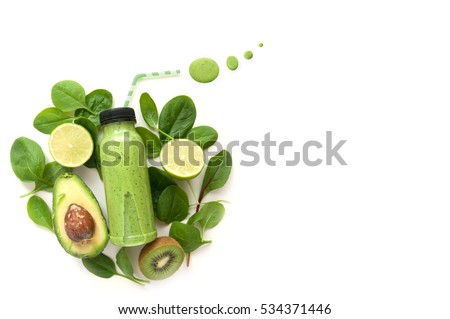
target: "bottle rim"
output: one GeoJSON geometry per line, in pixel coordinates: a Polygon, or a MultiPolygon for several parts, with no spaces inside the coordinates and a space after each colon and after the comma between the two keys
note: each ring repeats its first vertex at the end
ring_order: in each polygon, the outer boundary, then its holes
{"type": "Polygon", "coordinates": [[[136,117],[135,112],[133,108],[125,107],[120,107],[118,108],[114,108],[103,111],[100,114],[100,122],[102,126],[112,123],[119,122],[134,121],[132,122],[136,123],[136,117]]]}

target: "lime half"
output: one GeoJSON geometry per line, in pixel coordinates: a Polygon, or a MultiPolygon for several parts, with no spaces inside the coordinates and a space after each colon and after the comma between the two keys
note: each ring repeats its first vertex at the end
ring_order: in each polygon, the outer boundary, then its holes
{"type": "Polygon", "coordinates": [[[193,141],[186,139],[174,139],[166,143],[163,147],[160,154],[161,162],[162,166],[167,173],[175,178],[184,180],[193,178],[200,174],[204,165],[204,160],[203,151],[201,147],[193,141]]]}
{"type": "Polygon", "coordinates": [[[87,129],[80,125],[71,123],[66,123],[55,128],[52,132],[49,139],[49,149],[52,156],[56,162],[66,167],[78,167],[84,164],[92,155],[94,148],[94,144],[91,136],[87,129]]]}

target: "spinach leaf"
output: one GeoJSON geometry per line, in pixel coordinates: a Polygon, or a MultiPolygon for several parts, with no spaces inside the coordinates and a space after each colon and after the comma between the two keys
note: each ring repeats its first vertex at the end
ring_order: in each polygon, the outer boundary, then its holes
{"type": "Polygon", "coordinates": [[[74,111],[78,109],[85,109],[89,111],[86,105],[85,98],[85,91],[83,87],[78,83],[74,81],[69,80],[65,80],[57,83],[52,87],[51,94],[51,98],[55,106],[59,109],[64,112],[70,112],[74,111]]]}
{"type": "Polygon", "coordinates": [[[35,118],[33,122],[33,126],[39,131],[45,134],[49,134],[58,126],[64,123],[72,122],[74,118],[66,114],[59,109],[54,107],[50,107],[45,109],[38,114],[35,118]]]}
{"type": "Polygon", "coordinates": [[[149,167],[148,171],[150,180],[151,189],[153,205],[154,209],[156,210],[159,198],[162,192],[168,187],[172,185],[177,185],[170,175],[167,174],[164,170],[154,167],[149,167]]]}
{"type": "Polygon", "coordinates": [[[58,176],[65,173],[71,172],[71,169],[63,166],[58,163],[54,161],[46,164],[44,170],[43,177],[42,175],[42,180],[43,180],[49,183],[45,184],[40,181],[36,181],[35,190],[33,191],[38,191],[40,190],[47,191],[51,192],[55,181],[58,176]]]}
{"type": "Polygon", "coordinates": [[[189,202],[187,194],[177,185],[173,185],[166,188],[162,193],[159,199],[156,211],[156,217],[160,220],[166,223],[170,223],[174,221],[182,221],[188,216],[189,212],[189,202]]]}
{"type": "Polygon", "coordinates": [[[125,247],[122,247],[118,252],[116,256],[116,262],[119,267],[123,273],[124,275],[132,277],[134,276],[134,271],[132,266],[125,251],[125,247]]]}
{"type": "Polygon", "coordinates": [[[52,192],[55,181],[58,176],[65,173],[71,172],[71,169],[63,166],[56,162],[50,162],[45,165],[43,175],[40,179],[35,181],[35,188],[28,193],[21,196],[21,198],[34,194],[40,191],[45,191],[52,192]]]}
{"type": "Polygon", "coordinates": [[[88,118],[80,117],[75,122],[75,123],[80,125],[87,129],[89,132],[93,141],[94,145],[94,151],[89,160],[83,165],[89,168],[96,168],[101,178],[101,169],[100,154],[100,150],[98,138],[98,130],[96,125],[90,120],[88,118]]]}
{"type": "Polygon", "coordinates": [[[217,131],[213,128],[209,126],[199,126],[193,128],[188,132],[187,137],[189,139],[195,142],[203,149],[205,149],[209,147],[214,144],[217,140],[218,139],[218,135],[217,131]]]}
{"type": "Polygon", "coordinates": [[[188,219],[188,224],[192,225],[198,222],[202,226],[203,230],[212,228],[218,225],[223,218],[225,211],[223,204],[216,202],[210,202],[205,204],[198,212],[191,216],[189,220],[188,219]]]}
{"type": "Polygon", "coordinates": [[[97,168],[97,157],[95,153],[95,149],[94,148],[94,152],[88,160],[88,161],[84,163],[84,166],[88,168],[97,168]]]}
{"type": "Polygon", "coordinates": [[[27,209],[29,218],[36,224],[45,227],[53,233],[53,224],[52,219],[51,212],[48,206],[42,198],[38,196],[34,195],[35,196],[30,197],[27,204],[27,209]]]}
{"type": "Polygon", "coordinates": [[[76,120],[75,119],[75,123],[82,126],[87,129],[90,134],[92,139],[94,143],[94,145],[98,145],[98,130],[94,123],[90,120],[86,118],[82,117],[81,117],[76,120]]]}
{"type": "Polygon", "coordinates": [[[161,147],[161,142],[158,136],[149,130],[143,127],[137,127],[136,130],[141,137],[143,141],[145,149],[146,154],[148,158],[154,158],[159,156],[160,155],[161,147]]]}
{"type": "Polygon", "coordinates": [[[63,166],[58,163],[54,161],[52,162],[46,163],[43,175],[43,179],[49,182],[53,185],[59,175],[71,172],[71,169],[63,166]]]}
{"type": "Polygon", "coordinates": [[[19,179],[25,182],[41,181],[47,184],[41,179],[44,172],[45,164],[45,156],[40,146],[32,140],[25,137],[19,137],[14,142],[10,151],[10,159],[13,171],[19,179]]]}
{"type": "Polygon", "coordinates": [[[110,278],[117,274],[114,262],[111,258],[102,253],[97,256],[92,258],[82,258],[82,262],[86,269],[95,275],[102,278],[110,278]]]}
{"type": "Polygon", "coordinates": [[[108,91],[104,89],[97,89],[88,94],[85,99],[86,103],[90,110],[97,114],[101,113],[103,111],[111,108],[113,103],[113,99],[112,94],[108,91]]]}
{"type": "Polygon", "coordinates": [[[100,124],[99,114],[103,111],[111,108],[113,103],[113,99],[112,95],[109,91],[102,89],[97,89],[88,94],[85,99],[86,104],[90,111],[83,109],[79,109],[75,111],[75,116],[81,116],[87,118],[92,121],[95,126],[99,126],[100,124]]]}
{"type": "MultiPolygon", "coordinates": [[[[161,112],[159,120],[159,129],[173,138],[184,138],[193,126],[196,118],[196,109],[193,100],[187,96],[177,96],[166,103],[161,112]]],[[[168,142],[168,137],[162,135],[161,139],[163,143],[168,142]]]]}
{"type": "Polygon", "coordinates": [[[125,250],[125,247],[122,247],[118,252],[116,256],[116,262],[123,274],[124,275],[121,275],[117,273],[115,274],[124,277],[138,284],[143,285],[143,283],[148,283],[149,281],[144,279],[136,278],[134,275],[134,270],[131,263],[130,262],[125,250]]]}
{"type": "Polygon", "coordinates": [[[136,278],[132,275],[126,274],[133,270],[129,262],[127,257],[122,255],[121,251],[119,251],[117,259],[118,264],[120,268],[124,273],[123,275],[118,273],[115,266],[114,261],[109,257],[102,253],[95,257],[91,258],[83,258],[82,262],[86,269],[95,275],[102,278],[110,278],[115,275],[123,277],[140,285],[149,281],[136,278]]]}
{"type": "Polygon", "coordinates": [[[211,158],[206,169],[200,193],[199,202],[203,199],[203,197],[211,191],[220,188],[224,186],[228,179],[231,171],[232,165],[232,159],[230,154],[227,150],[223,150],[211,158]]]}
{"type": "Polygon", "coordinates": [[[212,242],[210,241],[206,241],[201,238],[200,231],[195,227],[191,225],[181,223],[181,222],[176,221],[172,223],[169,233],[169,236],[175,239],[182,247],[186,253],[192,252],[198,248],[203,245],[212,242]]]}
{"type": "Polygon", "coordinates": [[[94,144],[94,148],[96,146],[98,146],[98,130],[94,123],[90,120],[86,118],[82,117],[76,120],[75,123],[84,127],[90,134],[94,144]]]}
{"type": "Polygon", "coordinates": [[[148,126],[152,128],[157,129],[158,117],[158,111],[155,103],[148,93],[143,93],[140,98],[140,107],[142,115],[144,119],[148,126]]]}

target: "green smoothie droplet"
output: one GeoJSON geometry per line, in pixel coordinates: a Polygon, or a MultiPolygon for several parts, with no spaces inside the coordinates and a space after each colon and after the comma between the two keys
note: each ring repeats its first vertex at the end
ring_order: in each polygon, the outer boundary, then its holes
{"type": "Polygon", "coordinates": [[[262,47],[265,45],[263,43],[258,43],[260,44],[257,46],[262,47]]]}
{"type": "Polygon", "coordinates": [[[192,78],[196,81],[202,83],[207,83],[211,82],[215,80],[219,74],[219,67],[217,63],[213,60],[205,57],[206,58],[200,58],[195,60],[191,63],[189,68],[189,72],[192,78]]]}
{"type": "Polygon", "coordinates": [[[229,56],[226,61],[227,67],[231,70],[233,71],[237,69],[239,64],[238,59],[237,60],[236,56],[229,56]]]}
{"type": "Polygon", "coordinates": [[[253,52],[249,50],[250,51],[246,51],[244,54],[244,58],[249,60],[250,59],[254,58],[253,57],[253,52]]]}

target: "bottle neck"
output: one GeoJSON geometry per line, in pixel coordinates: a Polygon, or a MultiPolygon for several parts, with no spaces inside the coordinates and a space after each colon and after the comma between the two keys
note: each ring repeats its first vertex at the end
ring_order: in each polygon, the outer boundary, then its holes
{"type": "Polygon", "coordinates": [[[103,127],[104,133],[105,134],[115,134],[123,132],[135,131],[135,122],[133,121],[127,121],[125,122],[116,122],[108,124],[103,127]]]}

